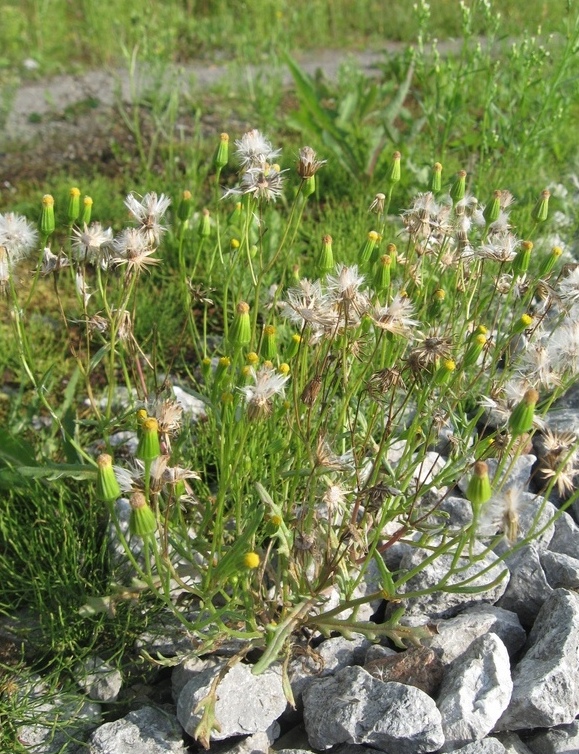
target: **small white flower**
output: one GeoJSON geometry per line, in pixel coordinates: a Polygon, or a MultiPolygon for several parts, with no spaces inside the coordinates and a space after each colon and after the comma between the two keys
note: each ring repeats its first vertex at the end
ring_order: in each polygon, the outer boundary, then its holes
{"type": "Polygon", "coordinates": [[[37,240],[38,234],[32,225],[22,216],[10,212],[5,214],[0,214],[0,246],[4,246],[10,258],[11,262],[15,262],[27,254],[34,246],[37,240]]]}

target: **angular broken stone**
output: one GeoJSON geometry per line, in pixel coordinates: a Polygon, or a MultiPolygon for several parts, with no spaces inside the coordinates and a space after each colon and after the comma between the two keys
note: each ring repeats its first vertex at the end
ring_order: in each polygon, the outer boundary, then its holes
{"type": "Polygon", "coordinates": [[[501,742],[494,738],[487,738],[482,740],[471,743],[459,749],[455,750],[455,754],[505,754],[506,750],[501,742]]]}
{"type": "Polygon", "coordinates": [[[496,606],[486,605],[480,605],[468,609],[451,619],[438,621],[434,623],[435,634],[424,643],[436,651],[444,665],[448,665],[467,650],[477,638],[487,633],[493,632],[500,638],[507,648],[509,655],[513,656],[521,649],[527,639],[527,635],[515,613],[496,606]]]}
{"type": "Polygon", "coordinates": [[[182,732],[174,716],[155,708],[149,707],[144,707],[129,713],[123,718],[100,726],[90,737],[88,743],[88,754],[186,754],[187,748],[183,741],[182,732]]]}
{"type": "Polygon", "coordinates": [[[513,686],[511,678],[509,658],[505,645],[495,633],[489,633],[481,636],[474,641],[467,650],[448,667],[440,690],[437,704],[441,714],[445,741],[443,751],[454,750],[469,743],[482,740],[491,732],[510,701],[513,686]]]}
{"type": "Polygon", "coordinates": [[[545,601],[551,595],[553,590],[547,582],[539,557],[539,552],[534,543],[529,543],[505,559],[512,575],[503,596],[498,600],[497,605],[505,609],[516,613],[524,628],[530,628],[533,624],[538,613],[545,601]]]}
{"type": "MultiPolygon", "coordinates": [[[[220,682],[216,692],[215,717],[220,729],[211,733],[212,739],[218,741],[237,735],[246,735],[264,731],[284,712],[287,703],[283,690],[280,668],[273,667],[258,676],[252,674],[250,666],[238,663],[231,668],[220,682]]],[[[202,717],[202,710],[198,710],[198,705],[208,696],[211,685],[224,666],[220,665],[208,669],[194,676],[185,686],[180,693],[177,704],[177,718],[188,734],[193,735],[202,717]]]]}
{"type": "Polygon", "coordinates": [[[571,724],[579,713],[579,675],[577,671],[579,664],[579,595],[571,591],[558,589],[546,600],[537,617],[529,638],[527,651],[513,671],[513,692],[509,706],[497,724],[497,730],[513,730],[571,724]]]}
{"type": "Polygon", "coordinates": [[[532,754],[569,754],[572,752],[579,752],[579,721],[575,720],[574,722],[568,725],[555,726],[549,729],[533,733],[525,739],[526,745],[532,754]]]}
{"type": "Polygon", "coordinates": [[[77,676],[77,683],[92,700],[106,703],[115,701],[119,693],[122,686],[122,677],[120,671],[112,667],[101,658],[96,656],[88,658],[74,669],[77,676]]]}
{"type": "Polygon", "coordinates": [[[363,744],[387,751],[395,751],[399,754],[420,754],[437,750],[444,742],[440,714],[433,700],[426,694],[415,687],[393,682],[384,683],[374,678],[361,667],[346,667],[331,677],[314,681],[304,693],[304,721],[309,741],[313,748],[324,750],[341,743],[363,744]]]}
{"type": "Polygon", "coordinates": [[[574,589],[579,587],[579,561],[577,558],[564,554],[548,550],[540,554],[540,562],[544,572],[548,584],[553,588],[561,588],[574,589]]]}

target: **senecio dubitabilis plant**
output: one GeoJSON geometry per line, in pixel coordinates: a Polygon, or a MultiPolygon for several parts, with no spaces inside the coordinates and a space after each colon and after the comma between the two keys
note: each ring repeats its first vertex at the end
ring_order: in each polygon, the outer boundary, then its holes
{"type": "MultiPolygon", "coordinates": [[[[398,541],[430,548],[426,563],[449,553],[453,564],[443,582],[424,591],[485,589],[461,577],[460,561],[480,562],[503,536],[516,548],[537,534],[518,532],[519,498],[504,482],[536,431],[543,432],[548,451],[542,472],[548,494],[554,486],[573,501],[578,438],[544,431],[542,416],[579,374],[579,269],[563,268],[561,248],[545,248],[539,233],[548,216],[548,192],[543,191],[521,236],[516,234],[510,214],[514,197],[505,189],[494,190],[485,206],[469,192],[465,171],[448,180],[449,194],[443,191],[441,164],[434,164],[429,191],[418,194],[399,218],[387,214],[404,166],[396,151],[385,188],[371,201],[367,229],[346,248],[333,242],[329,227],[316,234],[301,275],[295,247],[317,193],[317,173],[325,165],[308,146],[299,151],[296,171],[281,167],[281,153],[256,129],[234,142],[239,178],[211,208],[199,207],[188,190],[179,195],[171,223],[168,197],[151,193],[125,199],[131,225],[118,233],[90,219],[93,204],[72,193],[68,216],[70,234],[62,240],[49,215],[54,203],[45,199],[40,230],[10,212],[0,217],[0,284],[9,304],[24,370],[80,462],[73,468],[97,477],[96,494],[108,507],[137,585],[154,593],[198,639],[197,651],[207,651],[226,636],[239,638],[262,653],[253,669],[257,674],[289,650],[299,631],[387,636],[400,643],[420,640],[421,632],[399,623],[409,574],[388,570],[383,554],[398,541]],[[74,432],[51,403],[35,370],[18,276],[22,259],[38,248],[42,247],[27,300],[50,278],[69,340],[90,421],[77,414],[74,432]],[[161,263],[175,277],[183,305],[180,348],[196,355],[187,365],[189,386],[202,404],[201,419],[192,424],[134,333],[141,303],[136,292],[161,263]],[[460,480],[472,507],[472,522],[461,529],[435,513],[460,480]],[[385,624],[357,619],[360,607],[383,598],[401,607],[385,624]],[[120,429],[134,432],[134,450],[114,461],[114,438],[120,429]],[[380,578],[371,594],[362,585],[372,562],[380,578]],[[171,270],[163,249],[175,250],[176,268],[171,270]],[[124,408],[119,410],[118,386],[128,387],[124,408]],[[72,337],[72,323],[81,323],[82,337],[72,337]],[[122,528],[122,505],[130,518],[128,528],[122,528]],[[102,453],[86,451],[97,439],[102,453]]],[[[229,162],[229,138],[221,135],[215,165],[219,177],[229,162]]]]}

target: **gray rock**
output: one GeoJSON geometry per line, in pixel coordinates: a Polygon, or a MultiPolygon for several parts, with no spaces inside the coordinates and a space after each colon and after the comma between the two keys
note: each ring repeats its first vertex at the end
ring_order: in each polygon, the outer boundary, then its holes
{"type": "Polygon", "coordinates": [[[115,701],[122,687],[122,676],[119,670],[115,669],[98,656],[88,657],[83,663],[76,666],[75,673],[77,676],[77,683],[92,700],[106,703],[115,701]]]}
{"type": "Polygon", "coordinates": [[[187,749],[183,742],[182,733],[174,717],[158,709],[150,707],[144,707],[129,713],[123,718],[100,726],[91,736],[88,742],[88,754],[186,754],[187,749]]]}
{"type": "MultiPolygon", "coordinates": [[[[154,617],[146,631],[139,635],[135,642],[136,650],[144,649],[154,657],[157,653],[163,656],[175,656],[190,653],[197,644],[197,640],[191,632],[171,613],[167,611],[163,611],[154,617]]],[[[195,622],[195,614],[186,616],[191,622],[195,622]]]]}
{"type": "MultiPolygon", "coordinates": [[[[212,739],[218,741],[237,735],[245,735],[267,730],[272,723],[284,712],[287,703],[283,690],[280,668],[273,667],[258,676],[252,674],[250,666],[239,663],[232,667],[218,685],[215,707],[215,717],[220,729],[212,733],[212,739]]],[[[219,665],[201,672],[188,682],[179,695],[177,706],[177,718],[188,734],[193,735],[203,713],[196,710],[200,702],[207,697],[212,683],[224,666],[219,665]]]]}
{"type": "Polygon", "coordinates": [[[547,727],[571,723],[579,713],[579,676],[576,671],[579,661],[579,596],[573,592],[561,589],[553,592],[543,605],[530,634],[526,653],[513,672],[513,691],[510,704],[497,725],[497,730],[515,730],[538,727],[547,727]]]}
{"type": "MultiPolygon", "coordinates": [[[[405,600],[406,610],[404,621],[410,618],[444,619],[452,617],[463,610],[478,604],[494,604],[503,594],[507,587],[509,575],[506,566],[492,553],[481,554],[485,548],[475,540],[473,554],[481,559],[471,563],[468,544],[454,566],[454,572],[449,576],[455,557],[453,553],[442,554],[432,562],[423,567],[416,575],[400,587],[400,593],[428,590],[432,589],[432,592],[405,600]],[[455,591],[443,591],[446,586],[455,586],[462,584],[468,589],[489,586],[485,591],[474,593],[455,591]],[[437,590],[439,584],[443,585],[437,590]]],[[[402,557],[399,570],[403,573],[420,566],[432,553],[428,549],[416,548],[402,557]]]]}
{"type": "Polygon", "coordinates": [[[497,635],[505,645],[510,656],[515,655],[523,646],[527,637],[516,613],[495,606],[481,605],[466,610],[453,618],[435,623],[436,633],[426,642],[428,646],[436,651],[444,664],[448,665],[465,652],[477,638],[491,632],[497,635]]]}
{"type": "Polygon", "coordinates": [[[545,574],[548,584],[553,588],[564,588],[573,589],[579,587],[579,560],[573,557],[563,554],[547,550],[540,555],[540,562],[545,574]]]}
{"type": "Polygon", "coordinates": [[[517,734],[513,733],[498,733],[497,737],[505,748],[507,754],[532,754],[531,750],[523,742],[517,734]]]}
{"type": "Polygon", "coordinates": [[[439,510],[447,514],[446,519],[450,527],[465,528],[472,522],[472,507],[469,501],[462,497],[448,496],[442,500],[438,507],[437,514],[439,510]]]}
{"type": "Polygon", "coordinates": [[[237,743],[232,747],[223,749],[219,748],[219,754],[262,754],[270,751],[270,746],[279,735],[279,725],[275,723],[266,731],[261,731],[247,737],[237,743]]]}
{"type": "Polygon", "coordinates": [[[450,665],[445,676],[440,690],[437,704],[441,714],[445,741],[443,751],[451,751],[472,742],[481,740],[489,734],[507,707],[510,700],[513,686],[511,678],[509,658],[507,648],[495,633],[487,633],[476,639],[465,652],[450,665]]]}
{"type": "Polygon", "coordinates": [[[378,644],[372,644],[368,649],[365,656],[364,660],[364,664],[377,660],[380,660],[390,656],[396,655],[397,651],[388,647],[378,644]]]}
{"type": "Polygon", "coordinates": [[[554,523],[554,533],[549,545],[548,549],[555,552],[573,557],[579,556],[579,528],[568,513],[564,512],[559,514],[554,523]]]}
{"type": "Polygon", "coordinates": [[[568,725],[557,726],[550,729],[536,733],[526,739],[526,745],[532,754],[570,754],[574,752],[579,752],[579,721],[575,720],[574,722],[568,725]]]}
{"type": "Polygon", "coordinates": [[[494,738],[486,738],[486,739],[468,744],[460,749],[456,750],[456,754],[505,754],[505,748],[501,742],[494,738]]]}
{"type": "Polygon", "coordinates": [[[186,659],[178,665],[174,667],[171,676],[172,694],[174,701],[177,701],[180,693],[187,683],[195,676],[203,671],[213,667],[218,663],[217,659],[213,657],[201,658],[194,656],[186,659]]]}
{"type": "Polygon", "coordinates": [[[530,543],[518,550],[506,559],[511,575],[508,585],[504,594],[497,602],[498,606],[516,613],[523,627],[528,628],[532,626],[539,611],[544,603],[552,593],[552,588],[548,583],[539,558],[539,553],[534,543],[530,543]]]}
{"type": "MultiPolygon", "coordinates": [[[[513,506],[517,512],[517,541],[530,537],[537,551],[541,552],[547,549],[555,531],[554,520],[557,513],[557,508],[543,497],[512,487],[512,494],[516,496],[516,504],[513,506]]],[[[503,539],[495,550],[499,555],[509,551],[511,544],[503,539]]],[[[511,494],[508,489],[504,494],[511,494]]]]}
{"type": "Polygon", "coordinates": [[[420,754],[437,750],[444,742],[440,714],[433,700],[417,688],[397,683],[384,683],[374,678],[360,667],[349,667],[338,672],[335,676],[314,681],[304,693],[304,721],[310,744],[313,748],[324,750],[341,743],[365,744],[387,751],[395,751],[399,754],[420,754]]]}

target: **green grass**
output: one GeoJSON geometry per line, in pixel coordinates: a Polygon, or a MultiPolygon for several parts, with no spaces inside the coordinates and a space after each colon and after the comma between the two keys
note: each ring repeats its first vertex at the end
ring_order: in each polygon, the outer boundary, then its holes
{"type": "MultiPolygon", "coordinates": [[[[151,0],[146,4],[132,0],[103,0],[97,6],[88,0],[71,5],[65,0],[3,0],[0,36],[0,63],[3,67],[20,66],[27,57],[39,62],[41,73],[64,72],[117,63],[137,44],[144,59],[180,62],[201,58],[228,62],[234,59],[252,61],[276,59],[282,50],[313,50],[323,48],[350,49],[379,48],[384,39],[415,42],[417,33],[417,21],[411,3],[401,0],[390,2],[374,0],[281,0],[246,0],[240,13],[236,2],[197,0],[151,0]]],[[[518,0],[509,0],[499,4],[502,17],[501,31],[505,35],[518,35],[525,29],[534,34],[539,26],[544,34],[560,30],[567,3],[563,0],[532,0],[523,4],[518,0]]],[[[460,9],[456,0],[438,0],[431,4],[431,34],[440,39],[459,36],[462,32],[460,9]]],[[[473,33],[486,33],[484,22],[479,16],[473,24],[473,33]]]]}

